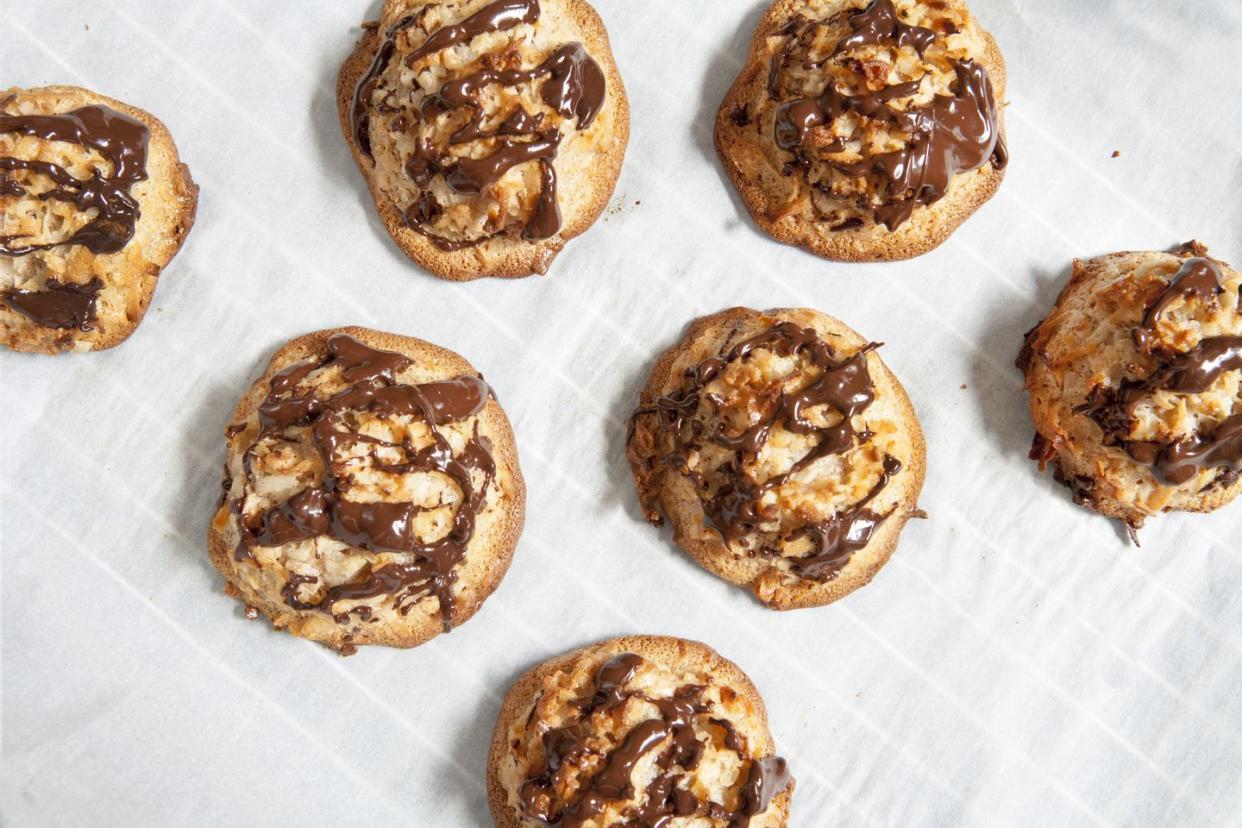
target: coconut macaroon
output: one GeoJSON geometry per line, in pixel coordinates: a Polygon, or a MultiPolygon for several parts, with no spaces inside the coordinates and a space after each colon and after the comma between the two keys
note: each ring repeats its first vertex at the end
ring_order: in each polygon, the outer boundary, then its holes
{"type": "Polygon", "coordinates": [[[749,679],[738,667],[701,643],[666,637],[635,636],[608,641],[552,659],[525,674],[507,694],[495,729],[488,764],[488,793],[497,828],[554,825],[577,828],[607,828],[618,825],[658,825],[670,828],[774,828],[787,825],[794,784],[784,760],[776,756],[762,699],[749,679]]]}
{"type": "Polygon", "coordinates": [[[777,239],[833,260],[868,261],[913,258],[938,246],[998,189],[1008,159],[1003,136],[1004,63],[993,37],[981,29],[962,0],[776,0],[761,22],[744,68],[719,109],[715,140],[722,162],[759,227],[777,239]]]}
{"type": "Polygon", "coordinates": [[[916,504],[924,481],[925,447],[920,425],[904,389],[875,352],[878,348],[836,319],[810,309],[785,309],[766,312],[737,308],[695,321],[684,340],[658,359],[630,425],[627,452],[645,515],[655,525],[670,520],[676,541],[710,572],[752,591],[769,608],[790,609],[828,604],[869,582],[892,554],[906,520],[920,514],[916,504]]]}
{"type": "Polygon", "coordinates": [[[33,89],[12,88],[0,93],[0,334],[4,345],[14,350],[54,354],[105,349],[123,342],[139,325],[151,301],[160,272],[178,252],[194,221],[198,191],[164,124],[142,110],[78,87],[52,86],[33,89]]]}
{"type": "Polygon", "coordinates": [[[411,259],[440,278],[462,281],[486,276],[519,277],[545,273],[565,244],[591,226],[604,209],[615,187],[628,141],[629,115],[627,99],[602,20],[585,0],[460,0],[444,2],[386,0],[379,22],[370,25],[338,76],[338,102],[342,126],[390,235],[411,259]]]}
{"type": "Polygon", "coordinates": [[[412,647],[467,621],[495,589],[508,569],[523,522],[525,493],[510,424],[486,382],[457,354],[416,339],[356,327],[301,336],[277,351],[265,372],[238,404],[227,432],[228,452],[222,499],[209,530],[210,557],[228,582],[227,591],[245,603],[249,618],[265,613],[275,626],[349,654],[362,643],[412,647]]]}
{"type": "Polygon", "coordinates": [[[1239,304],[1240,274],[1222,261],[1210,258],[1203,244],[1191,242],[1171,252],[1125,252],[1074,263],[1072,277],[1046,320],[1029,332],[1017,366],[1025,373],[1036,434],[1031,454],[1041,467],[1052,465],[1057,480],[1068,486],[1079,504],[1125,522],[1133,534],[1148,517],[1170,511],[1212,511],[1242,493],[1242,308],[1239,304]]]}

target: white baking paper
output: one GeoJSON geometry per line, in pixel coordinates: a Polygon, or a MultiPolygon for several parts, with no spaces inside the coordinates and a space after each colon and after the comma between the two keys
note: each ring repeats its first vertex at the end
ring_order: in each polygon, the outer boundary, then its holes
{"type": "Polygon", "coordinates": [[[164,273],[145,323],[113,352],[52,358],[0,352],[0,431],[3,441],[3,764],[0,822],[13,826],[488,825],[484,762],[499,701],[516,676],[545,657],[619,633],[663,633],[703,640],[740,664],[765,694],[777,743],[797,778],[793,826],[1226,826],[1242,814],[1242,502],[1213,515],[1154,519],[1134,549],[1109,522],[1081,511],[1025,458],[1032,430],[1013,361],[1023,334],[1050,306],[1074,258],[1201,239],[1220,257],[1242,265],[1242,4],[1232,0],[973,0],[1008,59],[1010,170],[1000,193],[938,251],[907,263],[830,264],[761,236],[724,179],[712,149],[712,115],[738,70],[763,6],[754,0],[600,0],[633,107],[633,139],[610,211],[541,278],[453,285],[419,272],[386,237],[338,129],[336,71],[376,6],[361,0],[112,0],[106,3],[4,0],[0,23],[0,85],[81,84],[150,110],[167,123],[202,189],[197,223],[182,253],[164,273]],[[217,496],[230,408],[282,341],[311,330],[353,323],[417,336],[460,351],[488,376],[514,423],[530,492],[526,529],[508,578],[471,623],[414,651],[369,649],[347,659],[244,618],[207,559],[204,536],[217,496]],[[932,518],[907,527],[897,555],[871,585],[833,606],[778,615],[700,569],[640,517],[623,453],[624,423],[652,361],[697,316],[733,305],[817,307],[885,344],[882,355],[907,386],[928,433],[929,474],[922,504],[932,518]]]}

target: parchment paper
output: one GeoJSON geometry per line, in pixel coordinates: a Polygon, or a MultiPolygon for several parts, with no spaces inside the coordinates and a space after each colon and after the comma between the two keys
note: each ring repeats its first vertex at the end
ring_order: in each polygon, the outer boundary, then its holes
{"type": "Polygon", "coordinates": [[[548,656],[618,633],[667,633],[705,641],[741,664],[765,693],[777,742],[798,780],[793,825],[1157,826],[1237,824],[1242,804],[1242,502],[1214,515],[1155,519],[1134,549],[1109,522],[1081,511],[1025,458],[1031,428],[1013,359],[1024,331],[1045,315],[1075,258],[1201,239],[1220,257],[1242,265],[1241,5],[1233,0],[973,0],[1008,59],[1011,166],[1001,192],[937,252],[903,264],[835,265],[765,239],[746,217],[713,156],[711,117],[738,69],[763,7],[754,0],[599,0],[633,103],[633,140],[611,210],[540,279],[449,285],[416,270],[386,238],[339,132],[334,100],[335,72],[375,7],[362,0],[5,2],[0,27],[0,85],[80,84],[144,107],[166,121],[202,189],[198,221],[183,252],[164,273],[146,322],[126,344],[108,353],[50,358],[0,352],[0,431],[3,441],[3,766],[0,820],[7,825],[486,825],[485,750],[501,696],[521,672],[548,656]],[[530,494],[526,530],[508,578],[471,623],[414,651],[370,649],[348,659],[244,619],[207,560],[204,535],[217,497],[229,411],[276,347],[292,335],[351,323],[415,335],[461,351],[489,377],[514,423],[530,494]],[[907,386],[928,434],[930,471],[922,504],[932,520],[910,524],[895,557],[873,584],[831,607],[777,615],[696,567],[663,533],[641,522],[623,454],[624,423],[654,357],[679,338],[691,318],[733,305],[818,307],[886,345],[881,354],[907,386]]]}

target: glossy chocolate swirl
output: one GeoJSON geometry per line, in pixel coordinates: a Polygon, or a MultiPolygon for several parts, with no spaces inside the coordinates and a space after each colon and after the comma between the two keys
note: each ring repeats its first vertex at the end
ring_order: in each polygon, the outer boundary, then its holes
{"type": "Polygon", "coordinates": [[[138,202],[129,191],[135,184],[148,178],[146,167],[149,129],[140,121],[105,106],[93,105],[62,114],[0,115],[0,133],[28,135],[48,141],[72,143],[96,152],[113,166],[107,177],[96,169],[90,179],[78,179],[62,166],[48,162],[0,156],[0,170],[8,174],[0,194],[16,196],[28,195],[29,191],[12,177],[13,172],[23,171],[50,179],[56,187],[34,195],[42,201],[53,200],[72,204],[83,213],[94,211],[95,216],[65,240],[40,244],[20,241],[17,236],[0,236],[0,255],[19,256],[66,245],[82,245],[97,254],[111,254],[122,250],[132,238],[140,215],[138,202]]]}
{"type": "MultiPolygon", "coordinates": [[[[316,576],[294,575],[284,589],[285,602],[295,610],[321,610],[346,624],[350,613],[335,613],[334,604],[388,595],[403,616],[424,596],[436,595],[446,631],[452,628],[452,586],[473,534],[477,513],[485,506],[487,490],[497,475],[489,441],[475,430],[463,449],[456,453],[438,426],[465,421],[481,412],[492,392],[480,377],[469,376],[418,385],[402,384],[396,377],[413,363],[403,354],[373,349],[345,334],[329,338],[324,359],[290,367],[272,378],[269,395],[259,408],[261,432],[246,454],[244,464],[249,473],[256,448],[265,441],[297,441],[295,430],[307,429],[323,468],[321,481],[261,514],[244,514],[241,499],[231,504],[243,530],[234,557],[239,562],[252,558],[253,547],[270,547],[320,537],[329,537],[368,553],[405,553],[409,562],[365,567],[352,582],[333,586],[314,600],[306,600],[304,586],[316,583],[316,576]],[[365,502],[350,497],[359,462],[359,447],[373,470],[393,474],[421,473],[443,475],[461,492],[450,530],[436,541],[421,540],[413,530],[414,520],[427,508],[411,502],[365,502]],[[432,443],[418,449],[409,442],[391,443],[361,431],[356,416],[365,412],[382,420],[406,416],[420,419],[429,427],[432,443]],[[328,397],[297,389],[314,371],[336,366],[346,387],[328,397]]],[[[352,611],[369,621],[372,610],[361,606],[352,611]]]]}
{"type": "Polygon", "coordinates": [[[1230,481],[1242,473],[1242,410],[1227,418],[1208,434],[1199,433],[1167,444],[1129,440],[1137,406],[1159,392],[1198,394],[1208,391],[1224,373],[1242,369],[1242,336],[1223,336],[1204,338],[1190,351],[1176,352],[1161,347],[1157,327],[1166,311],[1178,301],[1211,303],[1224,291],[1221,268],[1209,258],[1196,257],[1185,260],[1164,291],[1151,302],[1133,333],[1137,349],[1155,362],[1155,369],[1144,379],[1124,379],[1117,388],[1095,387],[1075,412],[1092,418],[1104,432],[1104,444],[1123,448],[1132,459],[1151,467],[1158,480],[1169,485],[1182,485],[1206,469],[1219,469],[1230,481]]]}
{"type": "MultiPolygon", "coordinates": [[[[648,461],[648,472],[662,467],[686,477],[696,486],[707,524],[728,544],[738,542],[747,547],[747,537],[781,515],[776,508],[763,502],[767,494],[779,488],[794,475],[828,455],[840,455],[869,441],[873,434],[855,429],[853,419],[864,412],[875,399],[875,390],[867,365],[867,354],[880,346],[873,343],[846,359],[838,359],[831,347],[812,329],[781,321],[766,330],[687,370],[683,388],[656,400],[652,408],[638,411],[634,416],[656,418],[655,456],[648,461]],[[775,387],[761,396],[767,400],[763,411],[740,433],[727,433],[725,425],[708,426],[729,403],[706,388],[729,364],[745,362],[757,349],[806,360],[814,378],[797,392],[775,387]],[[810,448],[785,472],[759,481],[747,466],[756,460],[776,427],[814,439],[810,448]],[[723,478],[715,485],[690,466],[691,457],[708,444],[732,451],[732,459],[708,476],[723,478]],[[818,426],[807,415],[809,409],[827,405],[842,416],[838,424],[818,426]]],[[[805,555],[789,560],[794,575],[822,582],[834,578],[847,565],[852,555],[866,546],[878,525],[886,518],[867,507],[901,469],[901,463],[891,456],[884,458],[881,479],[864,499],[827,520],[807,523],[790,530],[775,544],[765,544],[756,551],[763,556],[780,557],[778,546],[808,539],[812,547],[805,555]]]]}
{"type": "Polygon", "coordinates": [[[589,694],[573,703],[574,714],[567,721],[543,734],[543,765],[526,778],[517,792],[523,817],[561,828],[579,828],[614,804],[637,798],[632,773],[642,759],[655,753],[656,776],[645,788],[639,803],[623,811],[625,824],[660,828],[676,817],[702,817],[737,828],[745,828],[753,817],[765,812],[773,799],[789,785],[790,777],[785,760],[779,757],[749,758],[745,742],[728,719],[711,718],[701,686],[689,685],[678,688],[670,698],[654,698],[627,687],[645,660],[633,653],[623,653],[604,662],[597,671],[589,694]],[[708,746],[698,735],[695,725],[707,733],[721,733],[723,747],[737,755],[744,769],[734,786],[740,786],[736,804],[728,809],[723,803],[700,799],[685,778],[697,768],[708,746]],[[601,754],[591,738],[593,718],[606,716],[632,698],[645,700],[657,708],[661,716],[638,723],[611,749],[601,754]],[[593,774],[571,775],[571,770],[592,759],[593,774]],[[577,791],[567,800],[560,794],[571,777],[577,791]]]}
{"type": "MultiPolygon", "coordinates": [[[[970,60],[951,60],[955,78],[950,95],[936,95],[928,104],[898,106],[921,92],[922,80],[890,85],[878,90],[856,93],[840,90],[831,79],[819,96],[785,99],[782,77],[798,45],[827,22],[797,17],[778,34],[786,39],[773,57],[769,77],[769,97],[778,102],[773,137],[777,147],[795,158],[786,168],[787,175],[799,170],[809,177],[815,164],[822,163],[845,176],[861,179],[869,177],[883,183],[878,202],[867,198],[854,202],[893,232],[907,222],[917,207],[931,205],[945,197],[955,176],[976,170],[991,162],[998,170],[1007,164],[1007,153],[999,128],[999,113],[988,74],[982,66],[970,60]],[[906,136],[906,144],[900,150],[866,155],[859,161],[845,162],[828,157],[847,149],[840,140],[816,148],[809,139],[817,131],[848,115],[863,122],[881,122],[906,136]]],[[[942,37],[936,31],[903,23],[890,0],[875,0],[865,9],[852,12],[848,21],[853,33],[838,41],[828,61],[850,61],[853,49],[869,46],[911,47],[921,56],[942,37]]],[[[855,218],[833,228],[847,231],[864,225],[855,218]]],[[[817,182],[811,186],[837,197],[817,182]]]]}
{"type": "MultiPolygon", "coordinates": [[[[529,69],[498,69],[493,56],[485,56],[479,69],[458,77],[451,77],[416,107],[407,108],[384,101],[379,110],[396,116],[389,121],[391,131],[403,132],[446,113],[467,109],[470,118],[440,147],[422,138],[404,168],[421,193],[404,211],[405,224],[449,252],[480,244],[505,231],[466,241],[446,238],[433,227],[444,213],[444,207],[430,189],[432,181],[440,175],[453,193],[469,196],[484,194],[512,168],[529,163],[540,164],[540,193],[522,232],[522,239],[535,241],[553,237],[562,226],[554,164],[562,139],[562,131],[542,113],[530,113],[519,103],[494,130],[483,129],[485,114],[478,97],[489,87],[515,88],[540,81],[540,100],[560,118],[575,121],[575,131],[589,130],[604,103],[607,88],[604,72],[580,42],[560,45],[539,66],[529,69]],[[467,147],[481,141],[490,152],[482,158],[450,152],[454,147],[467,147]]],[[[412,69],[428,56],[483,35],[537,22],[541,13],[539,0],[497,0],[460,22],[434,31],[404,61],[412,69]]],[[[351,110],[351,121],[357,146],[372,158],[370,105],[396,52],[398,36],[421,23],[422,13],[404,18],[388,30],[371,65],[356,87],[351,110]]]]}

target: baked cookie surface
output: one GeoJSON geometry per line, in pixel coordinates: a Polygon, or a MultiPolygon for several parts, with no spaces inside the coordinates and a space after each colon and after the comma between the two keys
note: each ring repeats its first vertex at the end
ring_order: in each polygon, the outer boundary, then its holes
{"type": "Polygon", "coordinates": [[[79,87],[54,86],[32,89],[11,88],[0,93],[0,333],[7,348],[52,354],[98,350],[116,346],[134,332],[149,306],[161,270],[179,250],[194,221],[198,192],[166,128],[149,113],[79,87]]]}
{"type": "Polygon", "coordinates": [[[645,516],[658,526],[668,518],[677,543],[713,574],[752,591],[764,604],[780,610],[830,603],[869,582],[892,554],[906,520],[919,514],[917,503],[924,477],[925,449],[921,427],[903,387],[875,353],[877,348],[839,321],[810,309],[784,309],[765,312],[737,308],[695,321],[684,340],[658,359],[631,422],[627,453],[645,516]]]}
{"type": "Polygon", "coordinates": [[[1239,303],[1240,274],[1224,262],[1210,258],[1205,246],[1193,241],[1171,252],[1125,252],[1074,263],[1072,277],[1046,320],[1029,332],[1017,365],[1025,374],[1036,432],[1031,458],[1052,466],[1058,480],[1071,488],[1076,502],[1137,529],[1148,517],[1169,511],[1212,511],[1242,493],[1242,307],[1239,303]]]}
{"type": "Polygon", "coordinates": [[[868,261],[913,258],[938,246],[999,188],[1007,158],[1003,134],[1004,63],[995,41],[978,26],[963,0],[776,0],[759,25],[746,64],[718,111],[715,134],[720,159],[757,224],[774,238],[836,261],[868,261]]]}
{"type": "Polygon", "coordinates": [[[459,281],[485,277],[520,277],[545,272],[566,243],[590,227],[606,207],[619,175],[629,135],[629,103],[601,19],[584,0],[462,0],[458,2],[386,1],[379,22],[369,28],[339,74],[338,103],[343,130],[390,235],[412,260],[439,277],[459,281]]]}
{"type": "Polygon", "coordinates": [[[227,432],[228,452],[222,499],[208,532],[212,561],[228,582],[228,592],[244,602],[250,618],[265,613],[274,626],[348,653],[362,643],[412,647],[467,621],[496,588],[510,564],[524,518],[525,491],[509,422],[486,383],[460,355],[419,340],[355,327],[309,334],[285,344],[238,405],[227,432]]]}
{"type": "Polygon", "coordinates": [[[763,702],[751,681],[738,667],[701,643],[666,637],[637,636],[606,641],[545,662],[522,677],[507,694],[495,729],[488,764],[488,793],[495,824],[500,828],[552,825],[599,828],[620,825],[652,825],[705,828],[776,828],[787,825],[794,784],[784,760],[776,756],[763,702]]]}

